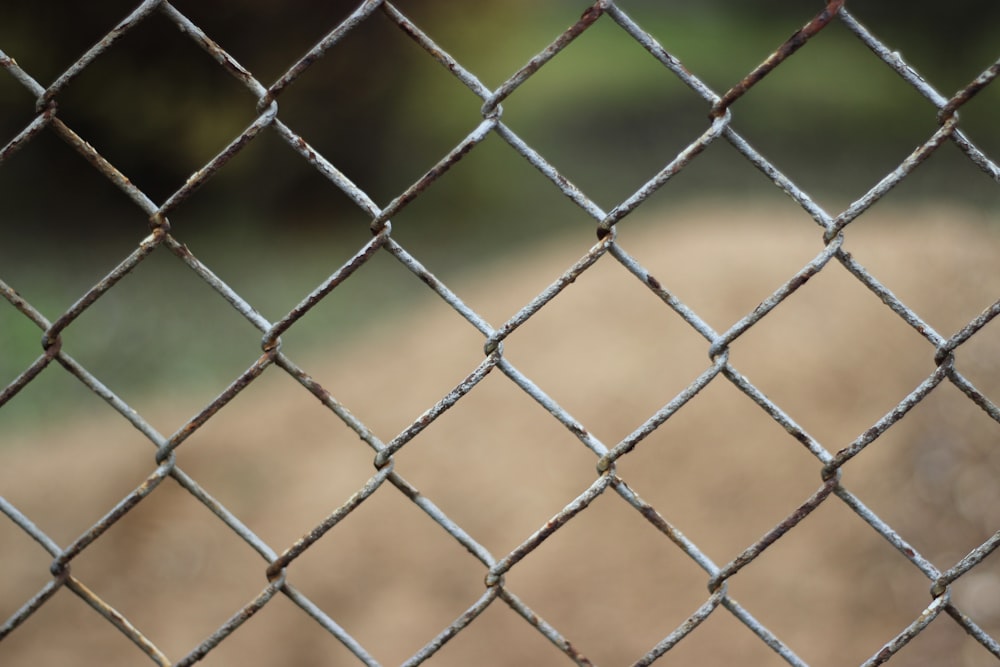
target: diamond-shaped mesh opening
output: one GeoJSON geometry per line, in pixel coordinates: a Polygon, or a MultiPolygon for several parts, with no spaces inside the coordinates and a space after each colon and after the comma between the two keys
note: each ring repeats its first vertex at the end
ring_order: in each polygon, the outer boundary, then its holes
{"type": "Polygon", "coordinates": [[[525,140],[545,155],[561,172],[604,206],[624,199],[666,165],[685,146],[708,128],[707,104],[615,24],[605,16],[512,94],[504,104],[504,121],[525,140]],[[573,83],[582,76],[589,82],[584,88],[573,83]]]}
{"type": "Polygon", "coordinates": [[[508,338],[504,352],[513,364],[600,439],[610,446],[623,438],[706,369],[709,364],[705,341],[644,286],[610,257],[605,257],[508,338]],[[633,362],[606,352],[620,345],[640,345],[647,353],[633,362]],[[614,326],[597,330],[587,325],[596,318],[607,318],[614,326]]]}
{"type": "Polygon", "coordinates": [[[58,97],[61,118],[83,136],[134,183],[145,190],[153,200],[161,201],[183,184],[186,178],[226,147],[227,143],[253,120],[252,96],[194,42],[181,33],[171,21],[154,13],[125,34],[115,47],[94,60],[58,97]],[[170,53],[169,59],[160,56],[165,51],[170,53]]]}
{"type": "Polygon", "coordinates": [[[927,580],[896,551],[835,497],[829,499],[730,580],[730,592],[735,599],[792,648],[809,665],[860,664],[878,650],[883,642],[917,617],[929,601],[927,580]],[[775,604],[778,599],[792,601],[788,606],[775,604]],[[887,572],[895,574],[892,578],[878,577],[887,572]],[[853,581],[853,586],[843,586],[838,582],[853,581]]]}
{"type": "Polygon", "coordinates": [[[890,410],[921,382],[934,367],[927,359],[933,355],[933,348],[880,302],[838,264],[832,263],[731,346],[733,362],[751,382],[831,451],[838,450],[890,410]],[[819,363],[827,355],[841,361],[834,369],[819,363]]]}
{"type": "Polygon", "coordinates": [[[327,56],[305,71],[281,96],[281,118],[294,131],[316,146],[332,163],[382,205],[424,173],[483,120],[478,112],[482,102],[466,87],[430,58],[381,12],[377,12],[331,47],[327,56]],[[370,63],[359,70],[356,62],[370,63]],[[411,81],[421,81],[419,86],[406,84],[411,81]]]}
{"type": "Polygon", "coordinates": [[[595,477],[595,457],[566,429],[505,378],[496,371],[404,447],[397,457],[397,471],[496,556],[508,552],[588,487],[595,477]],[[485,414],[490,427],[484,432],[482,427],[485,414]]]}
{"type": "Polygon", "coordinates": [[[169,656],[183,656],[263,588],[262,559],[236,535],[226,529],[212,513],[172,480],[166,480],[72,563],[74,575],[141,629],[169,656]],[[173,621],[168,610],[179,606],[191,607],[182,622],[173,621]],[[220,594],[217,585],[226,592],[220,594]]]}
{"type": "Polygon", "coordinates": [[[819,487],[819,466],[801,446],[724,378],[718,377],[700,395],[680,409],[620,461],[617,471],[632,488],[716,562],[726,562],[789,514],[819,487]],[[711,471],[708,475],[691,476],[685,472],[692,469],[711,471]]]}
{"type": "Polygon", "coordinates": [[[375,453],[352,432],[326,407],[278,368],[271,368],[185,441],[177,450],[177,463],[264,541],[279,550],[305,534],[360,487],[375,472],[371,462],[375,453]],[[281,424],[282,437],[273,436],[274,424],[281,424]],[[248,411],[254,415],[250,420],[244,416],[248,411]],[[260,466],[265,460],[273,463],[260,466]]]}
{"type": "MultiPolygon", "coordinates": [[[[361,318],[380,323],[355,336],[352,352],[331,356],[331,361],[308,364],[306,368],[334,397],[345,405],[387,442],[448,393],[482,362],[484,336],[389,256],[378,255],[346,283],[343,296],[339,289],[318,307],[317,316],[325,317],[324,309],[337,309],[348,318],[357,310],[372,310],[361,318]],[[394,308],[418,313],[406,326],[396,327],[397,320],[385,320],[394,308]]],[[[335,352],[340,341],[333,337],[328,340],[317,339],[324,351],[335,352]]],[[[309,314],[301,322],[308,327],[309,314]]]]}
{"type": "Polygon", "coordinates": [[[193,413],[199,404],[207,403],[260,356],[260,333],[173,255],[160,248],[146,259],[62,332],[64,348],[108,386],[139,409],[149,404],[148,390],[180,392],[194,386],[186,400],[179,394],[173,404],[193,413]],[[148,377],[159,378],[148,386],[142,379],[148,377]]]}
{"type": "Polygon", "coordinates": [[[685,620],[709,596],[703,583],[707,578],[698,566],[621,499],[614,490],[609,489],[583,512],[563,527],[513,568],[506,578],[507,586],[529,607],[573,642],[576,648],[597,664],[623,664],[634,661],[685,620]]]}
{"type": "Polygon", "coordinates": [[[930,137],[937,128],[934,107],[883,63],[871,57],[871,53],[844,26],[833,23],[785,64],[770,74],[733,106],[733,127],[765,155],[775,155],[775,163],[802,187],[837,206],[845,206],[860,195],[883,175],[894,168],[918,145],[930,137]],[[815,125],[805,126],[793,120],[803,116],[814,118],[815,125]],[[809,151],[787,150],[796,146],[809,146],[809,151]],[[824,157],[819,165],[815,159],[816,154],[824,157]]]}
{"type": "Polygon", "coordinates": [[[928,558],[944,570],[994,534],[998,517],[993,501],[1000,491],[995,479],[998,461],[993,449],[1000,427],[946,380],[896,425],[890,429],[847,467],[846,479],[853,484],[858,495],[928,558]],[[887,486],[894,490],[890,497],[882,489],[887,486]],[[853,477],[856,468],[860,477],[853,477]]]}
{"type": "MultiPolygon", "coordinates": [[[[579,242],[572,244],[558,242],[563,251],[564,264],[552,264],[552,278],[573,262],[595,242],[595,220],[565,196],[502,138],[490,135],[448,170],[448,177],[439,179],[392,218],[395,238],[450,287],[457,271],[463,274],[463,282],[486,263],[516,264],[526,244],[540,244],[551,238],[572,234],[579,242]],[[483,183],[482,173],[504,173],[503,183],[483,183]]],[[[547,285],[539,284],[521,289],[516,279],[520,271],[511,270],[506,293],[512,295],[503,310],[494,309],[495,289],[480,295],[468,294],[458,285],[452,286],[480,313],[497,326],[547,285]]]]}
{"type": "Polygon", "coordinates": [[[470,607],[482,594],[485,568],[437,524],[396,490],[386,485],[369,498],[289,567],[289,580],[383,664],[398,664],[417,651],[470,607]]]}

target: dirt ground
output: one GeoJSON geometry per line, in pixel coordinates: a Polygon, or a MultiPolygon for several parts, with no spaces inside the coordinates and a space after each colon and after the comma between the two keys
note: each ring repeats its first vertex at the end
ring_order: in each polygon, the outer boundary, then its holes
{"type": "MultiPolygon", "coordinates": [[[[608,448],[619,443],[712,366],[708,341],[608,254],[504,341],[503,357],[608,448]]],[[[834,260],[730,346],[729,363],[831,454],[849,445],[935,371],[935,348],[834,260]]],[[[822,462],[721,374],[616,464],[614,473],[719,568],[787,518],[822,486],[822,462]]],[[[597,481],[597,455],[496,367],[484,380],[398,452],[393,469],[499,561],[597,481]]],[[[709,600],[709,573],[610,487],[505,573],[504,587],[565,637],[581,655],[600,665],[632,665],[709,600]]],[[[380,665],[400,664],[483,597],[488,568],[388,481],[287,567],[287,581],[358,641],[380,665]]],[[[927,576],[834,495],[728,580],[727,594],[809,665],[859,665],[914,620],[932,600],[927,576]]],[[[177,449],[176,464],[279,554],[344,503],[375,474],[372,449],[284,371],[273,366],[177,449]]],[[[71,574],[127,618],[173,662],[182,658],[267,586],[265,560],[169,477],[71,563],[71,574]]],[[[942,572],[1000,529],[1000,427],[946,379],[899,421],[842,467],[840,483],[942,572]]],[[[625,219],[617,242],[717,333],[728,329],[821,252],[821,229],[791,204],[782,209],[705,205],[625,219]]],[[[881,204],[847,229],[845,249],[937,333],[947,339],[1000,296],[1000,236],[976,213],[954,208],[891,209],[881,204]]],[[[484,336],[428,292],[427,301],[403,317],[325,355],[290,356],[386,444],[483,362],[484,336]]],[[[149,441],[118,415],[99,407],[87,419],[5,439],[0,453],[0,493],[64,548],[157,468],[149,441]]],[[[150,665],[135,646],[65,587],[0,643],[0,665],[150,665]]],[[[315,621],[280,593],[202,660],[205,665],[361,665],[315,621]]],[[[589,232],[572,239],[556,239],[448,286],[496,328],[586,252],[595,239],[589,232]]],[[[572,662],[501,599],[431,657],[429,665],[560,665],[572,662]]],[[[722,606],[656,664],[675,665],[777,665],[785,662],[722,606]]],[[[11,522],[0,520],[0,619],[7,619],[49,581],[51,557],[11,522]]],[[[996,660],[944,613],[890,662],[894,665],[986,665],[996,660]]],[[[1000,636],[1000,572],[995,555],[954,583],[951,601],[994,637],[1000,636]]],[[[995,402],[1000,399],[1000,324],[993,322],[957,350],[954,367],[995,402]]],[[[166,435],[192,415],[191,403],[165,389],[144,417],[166,435]]]]}

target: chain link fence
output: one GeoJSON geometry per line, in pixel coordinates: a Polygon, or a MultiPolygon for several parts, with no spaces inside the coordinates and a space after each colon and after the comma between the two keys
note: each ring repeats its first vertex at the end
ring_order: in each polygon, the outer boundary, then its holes
{"type": "MultiPolygon", "coordinates": [[[[904,646],[932,628],[955,623],[976,642],[977,655],[1000,659],[1000,641],[951,595],[954,584],[983,565],[1000,542],[999,531],[956,560],[940,568],[842,483],[842,470],[940,386],[951,384],[993,421],[1000,422],[1000,407],[955,366],[963,347],[1000,312],[999,300],[949,335],[937,331],[843,247],[857,220],[941,147],[950,143],[992,180],[1000,183],[1000,166],[962,131],[960,110],[1000,74],[998,60],[954,94],[943,94],[844,7],[844,0],[832,0],[729,90],[713,90],[616,2],[598,1],[497,88],[490,88],[394,4],[374,0],[363,3],[271,84],[263,84],[207,32],[167,1],[149,0],[136,8],[48,86],[0,50],[0,65],[35,98],[35,118],[0,149],[0,165],[48,132],[67,142],[149,219],[149,234],[101,280],[86,288],[70,309],[45,314],[0,277],[3,298],[42,333],[42,353],[0,391],[1,408],[44,373],[68,372],[155,445],[155,454],[136,486],[73,541],[62,545],[44,529],[48,518],[20,510],[15,498],[0,496],[0,508],[8,521],[37,543],[36,565],[51,574],[27,599],[5,600],[0,640],[12,640],[31,623],[45,623],[47,609],[72,594],[131,641],[136,665],[143,654],[156,665],[186,665],[210,659],[255,615],[284,598],[300,609],[297,619],[335,637],[360,664],[378,665],[379,646],[353,637],[336,604],[318,601],[293,584],[297,563],[322,541],[336,540],[339,526],[374,497],[399,492],[480,563],[485,585],[477,599],[408,658],[404,664],[434,663],[452,641],[471,631],[488,608],[507,607],[575,664],[592,664],[585,637],[574,637],[529,606],[531,595],[505,583],[545,542],[582,518],[599,498],[617,496],[663,542],[680,551],[707,574],[708,593],[683,622],[664,629],[658,640],[630,658],[637,666],[669,661],[668,655],[704,624],[724,615],[734,619],[789,665],[807,665],[800,650],[759,619],[760,609],[742,606],[730,592],[731,583],[820,508],[838,504],[854,512],[853,520],[895,548],[898,568],[918,572],[931,592],[930,602],[863,664],[906,663],[904,646]],[[834,23],[843,27],[937,110],[937,127],[910,155],[841,212],[831,214],[736,131],[740,98],[834,23]],[[614,25],[702,100],[706,115],[703,130],[641,187],[607,211],[503,121],[503,103],[517,95],[520,87],[597,23],[614,25]],[[349,34],[378,14],[389,20],[453,77],[482,100],[482,121],[415,182],[382,206],[281,116],[281,96],[349,34]],[[720,332],[651,271],[625,242],[618,243],[618,225],[715,142],[726,142],[817,224],[822,250],[759,304],[720,332]],[[496,137],[595,222],[596,244],[500,325],[491,324],[394,237],[392,220],[490,137],[496,137]],[[729,348],[776,311],[813,277],[841,265],[933,349],[936,367],[891,409],[846,445],[818,441],[733,365],[729,348]],[[504,344],[594,267],[616,262],[704,340],[710,361],[691,383],[620,441],[604,442],[504,354],[504,344]],[[168,19],[256,98],[255,120],[159,204],[60,116],[58,102],[65,89],[130,31],[157,15],[168,19]],[[251,300],[225,281],[173,231],[169,217],[265,132],[277,136],[308,165],[350,198],[370,222],[371,238],[281,318],[269,322],[251,300]],[[392,437],[384,438],[283,350],[282,337],[376,257],[392,257],[480,334],[482,358],[463,379],[392,437]],[[62,348],[67,329],[150,257],[167,252],[177,259],[263,334],[260,357],[172,434],[166,435],[62,348]],[[716,563],[702,545],[679,530],[671,520],[672,508],[651,504],[619,469],[652,436],[719,382],[732,385],[807,450],[814,460],[812,495],[725,563],[716,563]],[[505,553],[492,550],[398,470],[397,459],[447,412],[465,401],[487,377],[503,376],[540,406],[590,454],[597,473],[579,482],[577,496],[505,553]],[[266,541],[215,496],[211,484],[187,473],[178,462],[184,445],[260,377],[285,372],[349,427],[373,453],[375,471],[299,538],[286,544],[266,541]],[[162,489],[180,486],[213,513],[217,531],[229,531],[261,556],[266,585],[184,656],[170,656],[158,646],[158,628],[142,628],[75,572],[74,563],[162,489]]],[[[627,352],[611,346],[594,354],[613,355],[627,352]]]]}

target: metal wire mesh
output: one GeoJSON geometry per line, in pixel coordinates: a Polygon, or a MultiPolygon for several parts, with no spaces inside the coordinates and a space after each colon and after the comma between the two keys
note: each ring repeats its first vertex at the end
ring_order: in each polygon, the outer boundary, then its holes
{"type": "Polygon", "coordinates": [[[952,585],[983,562],[1000,543],[1000,531],[942,570],[841,483],[841,469],[905,416],[940,384],[951,383],[995,422],[1000,422],[1000,408],[955,367],[961,347],[1000,312],[998,300],[949,337],[936,331],[842,247],[853,224],[941,146],[950,142],[991,179],[1000,183],[1000,166],[961,131],[959,111],[1000,74],[999,60],[952,96],[940,94],[895,51],[854,18],[841,0],[832,0],[763,62],[727,91],[712,90],[616,3],[602,0],[589,7],[571,26],[493,90],[390,2],[366,1],[270,85],[263,84],[200,27],[166,1],[143,2],[54,81],[45,86],[2,51],[0,65],[36,99],[34,119],[0,150],[0,164],[44,133],[54,133],[70,145],[149,218],[151,232],[99,282],[88,287],[70,308],[51,319],[0,280],[3,297],[42,332],[42,354],[0,392],[1,407],[42,374],[60,365],[154,444],[157,452],[144,480],[70,544],[58,544],[40,527],[42,522],[0,496],[2,514],[44,549],[37,564],[47,565],[52,577],[0,625],[0,641],[11,636],[67,589],[84,601],[156,664],[188,665],[204,659],[261,609],[283,596],[302,609],[301,624],[315,623],[342,643],[362,664],[375,665],[377,647],[365,645],[340,625],[337,609],[319,604],[290,583],[297,561],[373,495],[400,491],[484,566],[485,586],[479,598],[404,663],[413,666],[431,658],[494,605],[507,605],[576,664],[592,664],[575,639],[543,619],[505,584],[505,576],[602,496],[616,495],[709,575],[705,602],[635,659],[637,665],[654,664],[714,615],[732,615],[788,664],[806,665],[795,650],[729,594],[729,582],[820,507],[840,502],[902,555],[901,564],[923,574],[933,593],[929,604],[863,664],[887,663],[909,642],[935,624],[956,623],[989,654],[1000,659],[1000,642],[951,599],[952,585]],[[937,109],[938,128],[901,163],[839,214],[828,212],[733,129],[740,98],[832,23],[845,27],[882,62],[937,109]],[[820,226],[824,249],[750,312],[719,332],[657,279],[617,238],[617,225],[716,141],[727,142],[820,226]],[[502,104],[577,38],[599,21],[617,26],[704,102],[707,116],[703,130],[637,191],[606,211],[503,121],[502,104]],[[281,118],[280,96],[336,44],[377,12],[388,18],[430,57],[482,100],[482,121],[419,179],[382,206],[281,118]],[[392,219],[489,137],[498,137],[594,221],[598,243],[500,326],[490,324],[393,237],[392,219]],[[839,263],[934,349],[936,368],[896,406],[838,452],[816,439],[731,364],[729,347],[795,294],[810,278],[839,263]],[[619,443],[604,443],[504,356],[504,343],[595,264],[617,262],[704,339],[711,362],[696,379],[619,443]],[[307,163],[349,197],[370,220],[371,238],[283,317],[273,323],[191,251],[173,231],[168,217],[262,133],[274,133],[307,163]],[[156,13],[167,18],[257,99],[255,120],[159,204],[61,118],[57,104],[64,89],[124,35],[156,13]],[[483,358],[466,377],[393,437],[385,441],[283,351],[280,338],[369,261],[388,254],[452,308],[483,337],[483,358]],[[669,521],[670,509],[649,504],[619,476],[618,465],[710,384],[729,382],[809,450],[822,474],[812,496],[726,564],[719,565],[669,521]],[[260,357],[172,435],[165,435],[62,348],[63,332],[156,251],[171,253],[263,334],[260,357]],[[395,460],[419,435],[490,376],[501,374],[522,390],[593,453],[598,474],[582,483],[579,495],[508,553],[493,553],[395,469],[395,460]],[[292,544],[269,544],[212,495],[212,490],[178,466],[178,448],[264,373],[287,373],[374,450],[375,473],[358,482],[354,493],[292,544]],[[142,631],[73,573],[73,562],[167,482],[179,484],[218,518],[218,531],[232,531],[263,558],[267,585],[183,657],[168,657],[157,645],[156,629],[142,631]]]}

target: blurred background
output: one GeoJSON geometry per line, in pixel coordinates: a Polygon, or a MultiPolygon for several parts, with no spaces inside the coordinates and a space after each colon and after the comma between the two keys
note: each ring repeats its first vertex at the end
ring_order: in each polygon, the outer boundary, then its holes
{"type": "MultiPolygon", "coordinates": [[[[503,122],[606,211],[629,196],[707,128],[708,105],[605,16],[505,100],[503,122]]],[[[279,118],[383,207],[422,175],[481,122],[482,101],[378,10],[309,68],[279,97],[279,118]]],[[[836,21],[733,105],[733,128],[833,215],[858,198],[935,131],[937,110],[836,21]]],[[[58,97],[58,116],[156,203],[161,203],[255,119],[256,98],[165,17],[156,11],[91,64],[58,97]]],[[[173,234],[266,318],[279,319],[369,238],[368,216],[273,133],[266,130],[170,216],[173,234]]],[[[149,230],[145,214],[53,132],[46,130],[0,164],[0,277],[53,321],[136,247],[149,230]]],[[[64,334],[64,348],[128,401],[139,400],[151,378],[173,390],[199,383],[220,390],[259,355],[259,333],[163,248],[83,314],[64,334]]],[[[577,233],[592,241],[594,222],[497,136],[491,136],[393,219],[394,237],[445,281],[548,234],[577,233]]],[[[822,8],[824,3],[805,0],[624,0],[618,5],[717,94],[723,94],[822,8]]],[[[399,0],[394,5],[493,90],[578,19],[585,2],[399,0]]],[[[847,8],[891,49],[897,51],[939,92],[949,97],[997,61],[1000,3],[956,0],[943,12],[939,2],[874,0],[847,8]]],[[[177,0],[171,3],[265,85],[270,85],[353,10],[358,0],[224,3],[177,0]]],[[[135,7],[135,0],[95,2],[2,3],[0,49],[45,88],[135,7]]],[[[427,291],[388,257],[361,270],[370,279],[349,281],[285,337],[286,348],[338,345],[427,291]]],[[[659,211],[698,197],[748,202],[787,200],[762,174],[721,139],[653,196],[659,211]]],[[[997,185],[948,142],[890,195],[887,201],[951,200],[1000,211],[997,185]]],[[[0,425],[36,420],[57,401],[64,407],[98,400],[65,374],[46,372],[15,399],[20,411],[0,411],[0,425]]],[[[0,301],[0,388],[10,382],[40,355],[40,329],[4,301],[0,301]]],[[[994,160],[1000,155],[1000,89],[994,84],[961,109],[961,129],[994,160]]],[[[7,72],[0,72],[0,144],[6,144],[35,117],[35,97],[7,72]]]]}

